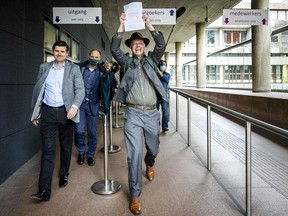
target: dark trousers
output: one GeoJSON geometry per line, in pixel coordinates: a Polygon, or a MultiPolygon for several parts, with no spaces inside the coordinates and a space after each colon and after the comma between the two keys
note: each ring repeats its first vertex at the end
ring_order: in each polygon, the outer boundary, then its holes
{"type": "Polygon", "coordinates": [[[59,175],[61,176],[69,174],[69,170],[71,158],[73,137],[73,122],[67,119],[67,113],[64,107],[59,109],[51,108],[43,105],[42,112],[40,122],[40,130],[42,138],[42,147],[41,168],[39,180],[39,190],[46,189],[48,193],[51,193],[51,185],[55,162],[57,136],[59,136],[60,150],[60,166],[59,175]]]}
{"type": "Polygon", "coordinates": [[[87,157],[94,158],[95,153],[97,145],[97,131],[98,117],[99,103],[90,104],[88,103],[82,103],[82,104],[79,110],[80,114],[80,122],[75,124],[75,144],[79,154],[87,154],[87,157]],[[85,138],[85,133],[86,127],[87,125],[88,136],[87,143],[88,149],[86,149],[85,138]]]}

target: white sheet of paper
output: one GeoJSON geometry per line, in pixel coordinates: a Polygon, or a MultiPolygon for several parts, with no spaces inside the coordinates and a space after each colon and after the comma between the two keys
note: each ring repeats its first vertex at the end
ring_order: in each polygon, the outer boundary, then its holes
{"type": "Polygon", "coordinates": [[[145,25],[142,18],[142,14],[143,10],[142,6],[142,2],[133,2],[126,5],[124,5],[124,11],[126,15],[125,24],[125,31],[132,31],[141,29],[145,29],[145,25]]]}

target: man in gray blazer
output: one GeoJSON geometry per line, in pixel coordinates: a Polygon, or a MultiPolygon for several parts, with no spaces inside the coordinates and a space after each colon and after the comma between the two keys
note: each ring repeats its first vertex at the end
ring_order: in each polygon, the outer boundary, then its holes
{"type": "Polygon", "coordinates": [[[40,125],[40,130],[42,138],[42,146],[41,167],[38,186],[38,192],[31,195],[31,198],[41,201],[49,201],[51,194],[51,185],[56,153],[56,143],[57,135],[59,135],[60,153],[59,187],[65,187],[68,183],[68,177],[72,150],[73,134],[73,122],[79,122],[79,116],[78,109],[83,101],[85,93],[84,90],[84,85],[79,66],[66,61],[69,51],[69,47],[65,41],[56,41],[52,47],[53,55],[55,60],[53,62],[41,64],[39,72],[33,92],[32,103],[32,112],[31,121],[36,126],[40,125]]]}

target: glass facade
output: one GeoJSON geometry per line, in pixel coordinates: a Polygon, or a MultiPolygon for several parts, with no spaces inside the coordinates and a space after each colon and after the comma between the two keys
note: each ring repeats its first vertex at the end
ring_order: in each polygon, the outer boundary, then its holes
{"type": "MultiPolygon", "coordinates": [[[[206,59],[206,84],[211,85],[218,84],[216,86],[233,88],[233,84],[237,84],[237,86],[251,87],[252,81],[252,51],[251,38],[252,31],[251,26],[237,26],[229,27],[221,26],[218,22],[215,26],[211,25],[206,28],[205,37],[207,58],[206,59]]],[[[273,89],[273,84],[277,85],[281,84],[281,88],[288,90],[287,78],[288,64],[288,31],[284,30],[271,35],[271,57],[270,61],[271,69],[271,83],[273,89]]],[[[190,38],[190,40],[183,44],[182,57],[182,61],[184,65],[182,72],[182,86],[195,86],[197,81],[196,76],[197,76],[196,37],[190,38]]],[[[277,10],[270,10],[269,13],[271,31],[288,26],[288,10],[281,9],[277,10]]],[[[170,69],[173,75],[170,84],[174,85],[176,84],[175,69],[171,63],[170,69]]],[[[175,54],[171,52],[170,59],[172,63],[175,58],[175,54]]]]}
{"type": "Polygon", "coordinates": [[[51,23],[45,19],[44,24],[44,62],[49,62],[54,60],[52,51],[52,47],[56,40],[60,40],[64,41],[69,45],[70,49],[68,60],[70,61],[77,62],[79,61],[80,52],[79,43],[68,34],[63,31],[62,30],[51,23]]]}

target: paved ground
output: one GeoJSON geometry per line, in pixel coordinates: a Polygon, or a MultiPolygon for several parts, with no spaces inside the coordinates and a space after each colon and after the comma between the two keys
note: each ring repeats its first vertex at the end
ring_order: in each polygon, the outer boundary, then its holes
{"type": "MultiPolygon", "coordinates": [[[[245,189],[244,140],[245,135],[242,127],[235,123],[227,120],[213,112],[212,119],[213,123],[212,146],[212,173],[206,169],[206,111],[200,106],[192,103],[192,145],[187,147],[187,131],[186,100],[180,99],[180,114],[179,133],[175,131],[175,98],[172,93],[171,97],[170,122],[170,132],[161,135],[161,150],[155,166],[157,176],[153,182],[149,182],[146,177],[143,163],[143,189],[140,199],[143,209],[141,215],[146,216],[188,216],[218,216],[229,215],[233,216],[242,215],[245,210],[245,189]]],[[[132,215],[129,210],[127,179],[127,170],[126,153],[122,128],[113,129],[113,144],[118,145],[122,148],[120,152],[108,155],[108,178],[119,182],[122,187],[117,193],[110,195],[99,195],[92,192],[91,187],[94,183],[104,179],[104,155],[101,150],[103,146],[102,125],[100,124],[95,166],[89,167],[86,163],[80,167],[77,163],[77,154],[75,148],[71,163],[71,167],[68,186],[64,188],[58,188],[58,178],[59,156],[58,154],[53,180],[51,201],[38,203],[29,198],[31,194],[36,192],[39,172],[40,158],[40,152],[36,155],[6,181],[0,185],[0,216],[6,216],[61,216],[93,216],[125,216],[132,215]]],[[[252,215],[267,216],[285,216],[288,210],[287,184],[288,164],[288,151],[282,144],[283,140],[278,140],[277,144],[266,137],[253,133],[252,142],[253,164],[252,187],[252,215]]],[[[120,114],[118,123],[123,123],[120,114]]]]}

